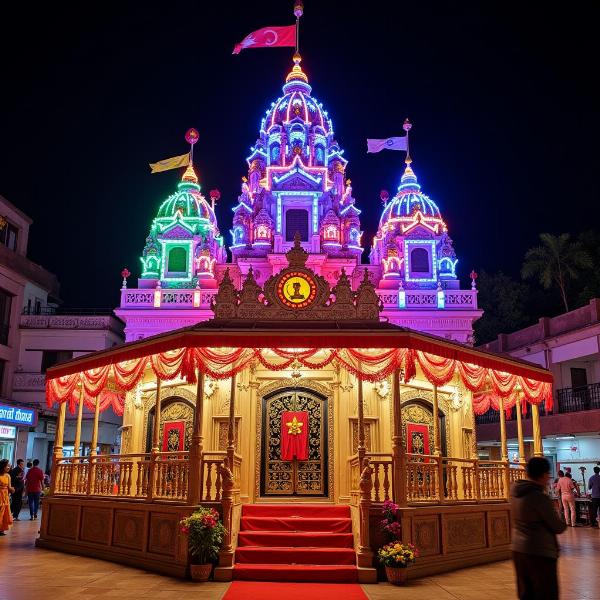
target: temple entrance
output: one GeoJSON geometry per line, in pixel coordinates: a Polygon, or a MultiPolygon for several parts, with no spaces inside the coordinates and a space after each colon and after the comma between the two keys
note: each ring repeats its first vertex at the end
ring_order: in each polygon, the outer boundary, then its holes
{"type": "Polygon", "coordinates": [[[328,497],[328,403],[327,399],[312,391],[300,388],[278,391],[262,399],[262,419],[260,493],[262,497],[328,497]]]}

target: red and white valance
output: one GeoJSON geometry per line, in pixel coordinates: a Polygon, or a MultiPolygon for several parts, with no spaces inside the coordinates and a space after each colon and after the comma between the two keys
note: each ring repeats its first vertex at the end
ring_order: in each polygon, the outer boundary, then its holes
{"type": "MultiPolygon", "coordinates": [[[[194,384],[198,370],[213,379],[227,379],[245,369],[254,361],[268,369],[278,371],[288,369],[298,364],[310,369],[320,369],[334,362],[363,381],[378,381],[390,376],[396,369],[401,369],[405,384],[415,378],[418,366],[429,382],[437,386],[447,385],[456,377],[474,394],[473,405],[476,414],[482,414],[491,408],[498,410],[498,397],[504,398],[504,409],[510,409],[515,403],[520,392],[527,403],[539,404],[545,402],[546,411],[552,410],[552,394],[551,375],[540,371],[540,379],[524,376],[527,366],[514,369],[522,373],[511,373],[491,366],[495,360],[482,353],[481,365],[413,348],[305,348],[299,349],[265,348],[225,348],[185,347],[136,358],[132,358],[65,375],[53,377],[48,373],[46,385],[48,407],[58,402],[68,402],[72,412],[83,393],[84,402],[92,409],[96,398],[100,398],[100,411],[110,407],[119,415],[123,412],[125,392],[132,390],[150,367],[156,377],[164,381],[180,378],[194,384]]],[[[472,352],[468,359],[477,359],[477,352],[472,352]]]]}

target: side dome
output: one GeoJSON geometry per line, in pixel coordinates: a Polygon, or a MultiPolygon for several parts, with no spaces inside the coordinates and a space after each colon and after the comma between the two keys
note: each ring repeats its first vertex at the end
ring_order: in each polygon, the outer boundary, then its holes
{"type": "Polygon", "coordinates": [[[176,192],[168,197],[160,206],[156,217],[152,223],[141,258],[142,272],[140,279],[140,287],[152,287],[160,284],[164,288],[185,288],[194,287],[201,284],[210,287],[216,286],[215,273],[215,265],[226,263],[226,254],[213,209],[206,201],[201,192],[197,177],[191,164],[186,170],[176,192]]]}
{"type": "Polygon", "coordinates": [[[216,226],[216,217],[213,210],[201,193],[201,189],[198,183],[198,179],[191,164],[186,170],[181,182],[177,185],[177,191],[166,199],[161,205],[157,213],[157,219],[170,219],[179,215],[184,218],[201,219],[205,220],[210,224],[216,226]]]}

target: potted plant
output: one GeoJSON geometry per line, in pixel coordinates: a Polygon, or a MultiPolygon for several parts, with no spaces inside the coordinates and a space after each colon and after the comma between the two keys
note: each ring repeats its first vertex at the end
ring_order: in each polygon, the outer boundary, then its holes
{"type": "Polygon", "coordinates": [[[196,581],[205,581],[209,579],[214,561],[218,558],[219,551],[225,534],[225,528],[219,518],[219,515],[215,509],[199,507],[196,511],[186,518],[180,521],[180,531],[188,537],[188,546],[191,557],[190,571],[192,579],[196,581]]]}
{"type": "Polygon", "coordinates": [[[398,540],[396,540],[385,545],[377,551],[379,560],[385,567],[387,578],[390,583],[394,585],[401,585],[406,581],[407,575],[407,569],[410,564],[414,563],[419,554],[415,546],[409,543],[405,544],[398,540]]]}

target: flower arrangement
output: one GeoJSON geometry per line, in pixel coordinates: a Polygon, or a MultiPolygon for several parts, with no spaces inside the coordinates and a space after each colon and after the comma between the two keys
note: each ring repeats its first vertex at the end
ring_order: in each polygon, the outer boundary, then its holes
{"type": "Polygon", "coordinates": [[[188,547],[193,560],[197,564],[207,564],[218,558],[218,554],[226,531],[224,526],[220,520],[218,512],[214,509],[201,507],[186,518],[180,521],[180,532],[188,537],[188,547]]]}
{"type": "Polygon", "coordinates": [[[390,541],[399,539],[402,533],[401,525],[397,520],[397,513],[399,506],[390,500],[386,500],[383,505],[382,510],[383,520],[381,521],[382,531],[388,539],[390,541]]]}
{"type": "Polygon", "coordinates": [[[413,544],[405,544],[397,540],[387,544],[378,550],[378,558],[381,563],[387,567],[398,568],[405,568],[414,563],[419,554],[419,552],[413,544]]]}

